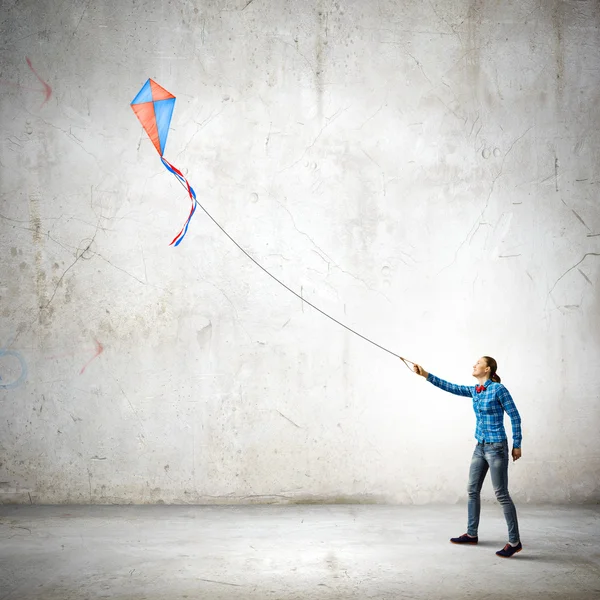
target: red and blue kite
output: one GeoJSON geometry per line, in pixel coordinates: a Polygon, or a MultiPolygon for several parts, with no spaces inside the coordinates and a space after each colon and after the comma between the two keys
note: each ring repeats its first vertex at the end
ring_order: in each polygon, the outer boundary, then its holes
{"type": "Polygon", "coordinates": [[[183,174],[163,157],[176,97],[149,78],[131,103],[132,108],[158,152],[165,167],[178,178],[181,183],[186,187],[192,203],[191,209],[188,217],[180,232],[175,236],[170,245],[179,245],[187,233],[188,227],[197,205],[196,194],[183,174]]]}

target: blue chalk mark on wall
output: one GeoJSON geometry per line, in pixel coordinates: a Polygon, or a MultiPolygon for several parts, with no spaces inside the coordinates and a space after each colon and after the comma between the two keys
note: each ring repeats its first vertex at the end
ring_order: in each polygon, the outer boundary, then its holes
{"type": "Polygon", "coordinates": [[[0,348],[0,389],[9,390],[19,387],[27,378],[27,365],[22,355],[17,351],[4,349],[0,348]],[[16,360],[6,360],[6,357],[12,357],[16,360]]]}

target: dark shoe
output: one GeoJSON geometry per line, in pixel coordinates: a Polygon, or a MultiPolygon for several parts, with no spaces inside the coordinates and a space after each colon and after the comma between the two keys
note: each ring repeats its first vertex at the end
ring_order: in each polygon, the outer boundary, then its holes
{"type": "Polygon", "coordinates": [[[514,547],[507,543],[502,550],[496,552],[496,555],[506,558],[510,558],[516,553],[520,552],[522,549],[522,545],[520,541],[517,546],[514,547]]]}
{"type": "Polygon", "coordinates": [[[469,536],[466,533],[456,538],[451,538],[450,541],[455,544],[470,544],[474,545],[478,544],[478,538],[477,536],[473,537],[469,536]]]}

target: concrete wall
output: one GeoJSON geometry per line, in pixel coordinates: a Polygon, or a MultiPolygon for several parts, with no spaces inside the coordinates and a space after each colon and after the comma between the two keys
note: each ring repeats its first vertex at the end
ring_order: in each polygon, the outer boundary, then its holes
{"type": "Polygon", "coordinates": [[[199,210],[182,245],[168,247],[190,210],[186,193],[167,170],[128,105],[149,76],[178,96],[165,157],[186,173],[205,208],[251,255],[302,296],[372,340],[454,382],[470,383],[471,364],[482,354],[493,355],[524,419],[523,459],[510,466],[511,491],[517,501],[600,501],[600,212],[597,205],[600,186],[600,9],[596,0],[338,1],[221,0],[64,2],[3,1],[0,28],[1,175],[0,224],[0,501],[44,503],[322,501],[453,502],[464,500],[475,422],[469,400],[445,394],[409,372],[399,360],[326,319],[265,275],[199,210]]]}

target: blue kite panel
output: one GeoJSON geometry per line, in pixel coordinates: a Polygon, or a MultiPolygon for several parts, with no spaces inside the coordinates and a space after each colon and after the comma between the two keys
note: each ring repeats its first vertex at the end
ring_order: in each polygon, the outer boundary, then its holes
{"type": "Polygon", "coordinates": [[[147,81],[138,93],[134,99],[130,104],[136,104],[141,103],[148,102],[152,101],[152,91],[150,82],[150,78],[147,81]]]}
{"type": "Polygon", "coordinates": [[[175,98],[168,99],[156,101],[155,100],[154,105],[156,122],[161,150],[161,155],[164,153],[171,119],[174,108],[175,98]]]}

